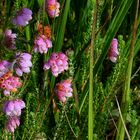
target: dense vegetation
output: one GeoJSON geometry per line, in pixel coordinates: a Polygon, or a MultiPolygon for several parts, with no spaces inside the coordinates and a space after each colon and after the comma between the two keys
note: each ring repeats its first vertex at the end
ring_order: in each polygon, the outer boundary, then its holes
{"type": "Polygon", "coordinates": [[[3,0],[0,4],[0,80],[0,139],[9,140],[92,140],[140,140],[140,134],[140,67],[140,17],[139,0],[58,0],[57,7],[53,12],[54,5],[52,4],[54,0],[3,0]],[[10,83],[12,87],[7,87],[3,86],[3,79],[4,81],[11,77],[16,78],[10,83]],[[118,50],[111,49],[113,39],[117,40],[116,46],[118,50]],[[7,38],[6,30],[11,30],[14,35],[10,34],[7,38]],[[8,71],[10,71],[9,77],[5,77],[8,71]],[[25,10],[19,11],[23,8],[29,8],[25,10]],[[9,61],[5,64],[3,60],[9,61]],[[20,126],[18,122],[20,119],[20,126]]]}

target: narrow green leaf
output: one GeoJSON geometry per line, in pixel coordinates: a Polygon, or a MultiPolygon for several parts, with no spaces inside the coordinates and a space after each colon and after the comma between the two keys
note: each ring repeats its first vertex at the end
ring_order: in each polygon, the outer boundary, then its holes
{"type": "Polygon", "coordinates": [[[58,31],[58,32],[55,45],[55,51],[60,51],[62,47],[63,43],[65,30],[67,19],[70,6],[70,0],[66,0],[64,9],[61,22],[60,27],[58,31]]]}

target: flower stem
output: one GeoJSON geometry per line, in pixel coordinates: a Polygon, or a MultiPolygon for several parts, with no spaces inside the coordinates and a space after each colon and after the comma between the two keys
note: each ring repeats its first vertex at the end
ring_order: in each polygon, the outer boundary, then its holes
{"type": "Polygon", "coordinates": [[[89,76],[90,74],[89,83],[89,101],[88,116],[88,140],[93,140],[93,134],[94,124],[94,120],[95,112],[93,108],[93,72],[94,56],[94,52],[93,54],[94,50],[95,35],[96,21],[96,2],[98,1],[94,0],[93,2],[94,8],[93,17],[94,21],[93,19],[92,32],[91,38],[90,51],[90,67],[89,76]]]}

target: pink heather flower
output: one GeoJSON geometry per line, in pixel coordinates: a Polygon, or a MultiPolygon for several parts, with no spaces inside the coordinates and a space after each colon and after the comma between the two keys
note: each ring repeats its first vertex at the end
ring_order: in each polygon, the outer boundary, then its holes
{"type": "Polygon", "coordinates": [[[0,62],[0,77],[4,75],[4,74],[8,72],[11,66],[11,63],[5,60],[1,61],[0,62]]]}
{"type": "Polygon", "coordinates": [[[59,2],[56,1],[58,0],[46,0],[45,5],[46,11],[51,18],[56,17],[58,17],[59,16],[60,10],[59,11],[60,6],[59,2]]]}
{"type": "Polygon", "coordinates": [[[44,65],[44,70],[46,70],[51,69],[52,73],[55,77],[59,76],[57,75],[63,72],[65,71],[63,70],[68,70],[68,58],[65,54],[60,52],[61,53],[52,53],[49,59],[44,65]]]}
{"type": "Polygon", "coordinates": [[[16,92],[17,90],[17,88],[21,87],[22,83],[20,81],[19,77],[15,77],[11,75],[13,74],[10,72],[8,72],[1,77],[0,78],[0,89],[1,87],[4,91],[3,92],[5,96],[9,95],[11,91],[12,92],[16,92]]]}
{"type": "Polygon", "coordinates": [[[32,18],[32,11],[30,9],[26,8],[22,8],[21,10],[17,12],[17,14],[13,19],[13,24],[17,25],[18,26],[26,26],[32,18]]]}
{"type": "Polygon", "coordinates": [[[17,117],[12,117],[10,118],[9,118],[6,124],[6,129],[8,132],[12,132],[12,134],[15,130],[20,124],[20,119],[17,117]]]}
{"type": "Polygon", "coordinates": [[[21,99],[15,99],[17,100],[12,100],[6,101],[3,107],[3,112],[6,113],[7,116],[11,117],[16,116],[20,116],[21,114],[21,110],[26,107],[25,106],[24,100],[23,102],[21,99]]]}
{"type": "Polygon", "coordinates": [[[4,40],[4,44],[7,48],[12,49],[16,48],[15,47],[16,42],[15,41],[16,37],[17,37],[15,33],[12,33],[12,30],[8,30],[8,28],[4,33],[4,37],[5,35],[4,40]]]}
{"type": "Polygon", "coordinates": [[[55,91],[59,100],[64,103],[66,102],[67,98],[67,97],[71,97],[72,95],[73,89],[71,87],[71,82],[73,82],[69,79],[65,80],[64,80],[59,83],[56,84],[55,91]]]}
{"type": "Polygon", "coordinates": [[[40,52],[42,54],[43,53],[47,53],[48,49],[52,47],[52,43],[50,39],[46,38],[44,35],[41,35],[37,36],[37,37],[34,42],[35,46],[34,44],[34,52],[40,52]]]}
{"type": "Polygon", "coordinates": [[[16,56],[16,60],[15,69],[16,73],[18,76],[22,76],[24,71],[24,73],[29,73],[30,71],[30,67],[32,67],[31,57],[33,57],[28,53],[18,53],[16,56]]]}
{"type": "Polygon", "coordinates": [[[108,53],[108,57],[111,61],[115,63],[117,59],[118,54],[119,56],[118,47],[118,40],[115,38],[114,38],[111,43],[111,45],[108,53]]]}

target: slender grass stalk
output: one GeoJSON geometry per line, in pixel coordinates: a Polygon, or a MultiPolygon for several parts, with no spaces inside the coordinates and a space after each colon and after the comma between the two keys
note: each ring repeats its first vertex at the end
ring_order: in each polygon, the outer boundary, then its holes
{"type": "MultiPolygon", "coordinates": [[[[118,108],[121,120],[126,133],[128,138],[128,140],[131,140],[130,136],[126,127],[122,114],[119,103],[116,96],[115,96],[118,108]]],[[[117,131],[118,132],[119,132],[118,128],[117,131]]]]}
{"type": "Polygon", "coordinates": [[[77,136],[74,131],[71,125],[68,117],[66,111],[64,107],[63,107],[66,119],[71,130],[71,131],[75,137],[76,139],[77,137],[77,136]]]}
{"type": "Polygon", "coordinates": [[[88,116],[88,140],[93,140],[93,135],[94,123],[94,119],[95,113],[93,107],[93,72],[94,56],[94,50],[95,34],[96,23],[97,17],[96,19],[97,13],[96,15],[97,9],[97,1],[95,0],[93,1],[94,7],[93,17],[94,21],[93,19],[92,32],[91,38],[90,51],[90,67],[89,76],[90,74],[89,83],[89,101],[88,116]]]}
{"type": "Polygon", "coordinates": [[[88,92],[86,92],[83,100],[82,101],[82,102],[79,108],[79,114],[81,114],[83,106],[84,106],[86,99],[88,95],[88,92]]]}
{"type": "MultiPolygon", "coordinates": [[[[30,26],[28,25],[25,30],[26,37],[27,41],[30,41],[31,37],[30,36],[30,26]]],[[[31,50],[31,48],[28,42],[27,47],[29,49],[27,49],[29,53],[31,50]]]]}
{"type": "MultiPolygon", "coordinates": [[[[130,84],[131,78],[132,68],[134,53],[134,49],[136,38],[137,23],[138,19],[138,12],[139,4],[139,0],[137,0],[136,11],[134,24],[133,28],[132,41],[129,55],[128,62],[128,66],[126,74],[124,88],[122,100],[122,107],[121,105],[122,111],[122,116],[124,123],[126,122],[127,112],[131,101],[130,94],[130,84]]],[[[123,123],[120,115],[118,126],[118,132],[116,136],[116,140],[124,140],[125,133],[125,129],[123,125],[123,123]]]]}
{"type": "Polygon", "coordinates": [[[70,1],[72,0],[66,0],[64,9],[61,22],[60,27],[58,31],[58,32],[55,45],[55,51],[60,51],[62,47],[64,36],[66,24],[69,10],[70,6],[70,1]]]}

